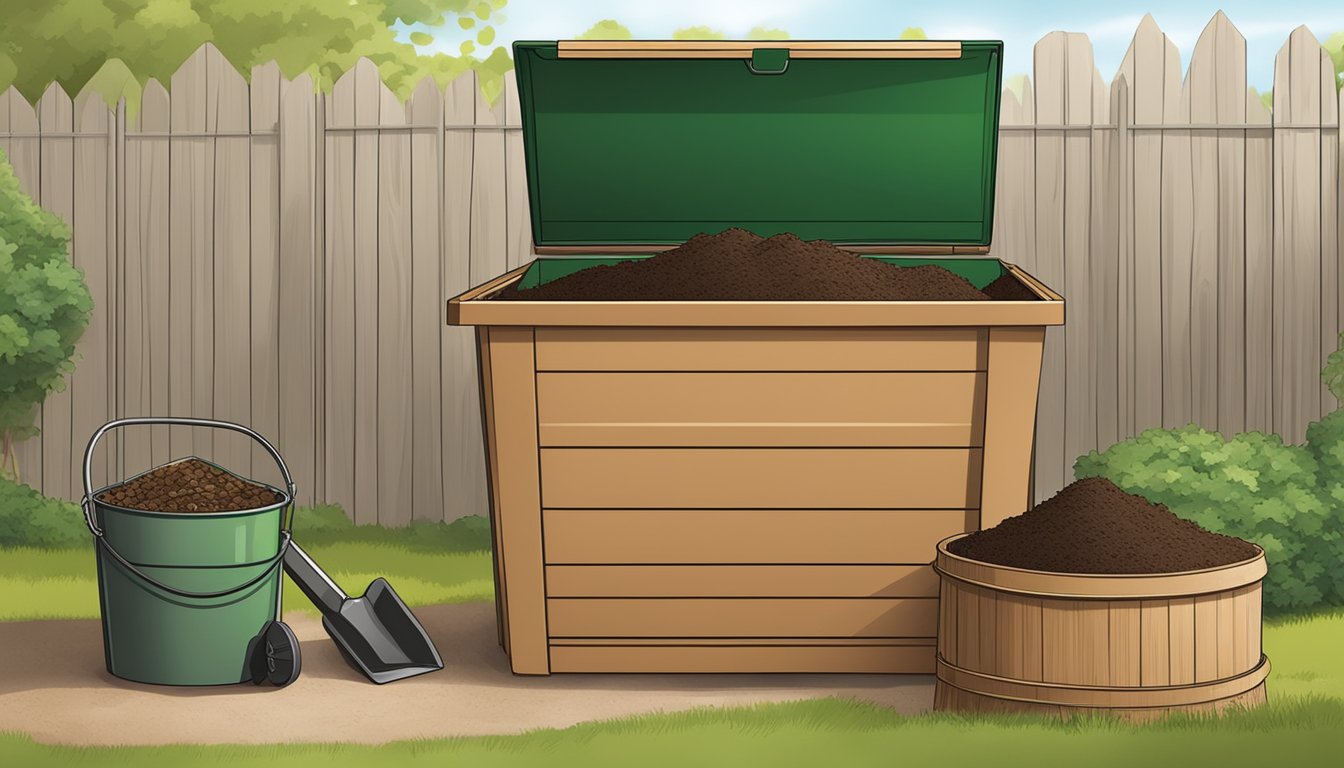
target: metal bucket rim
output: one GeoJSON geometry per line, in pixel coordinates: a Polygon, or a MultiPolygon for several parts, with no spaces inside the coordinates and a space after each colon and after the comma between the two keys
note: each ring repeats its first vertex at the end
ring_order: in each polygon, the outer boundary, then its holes
{"type": "Polygon", "coordinates": [[[275,487],[267,483],[247,478],[216,463],[196,456],[191,455],[160,464],[130,477],[105,486],[93,492],[90,497],[96,507],[115,511],[120,513],[155,518],[208,518],[219,519],[237,516],[247,516],[284,508],[291,503],[292,499],[287,491],[275,487]],[[130,508],[103,501],[99,496],[108,491],[121,486],[158,469],[186,461],[195,459],[214,467],[234,477],[250,484],[263,487],[276,493],[281,499],[276,502],[260,507],[241,510],[227,510],[216,512],[168,512],[130,508]]]}

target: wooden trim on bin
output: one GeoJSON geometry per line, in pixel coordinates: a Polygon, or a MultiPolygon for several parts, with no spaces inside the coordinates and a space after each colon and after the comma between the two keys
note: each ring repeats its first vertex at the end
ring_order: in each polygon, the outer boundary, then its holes
{"type": "Polygon", "coordinates": [[[506,588],[510,658],[513,671],[518,674],[549,674],[549,658],[546,645],[547,627],[543,562],[543,543],[536,421],[534,344],[532,328],[491,328],[487,337],[491,378],[494,454],[497,459],[495,506],[500,539],[508,544],[502,548],[502,573],[506,588]]]}
{"type": "Polygon", "coordinates": [[[1052,301],[1024,302],[968,301],[891,302],[711,301],[517,301],[497,302],[476,300],[459,303],[454,324],[475,325],[705,327],[959,327],[1061,325],[1064,319],[1064,303],[1052,301]]]}
{"type": "Polygon", "coordinates": [[[1028,479],[1031,473],[1031,457],[1045,328],[1035,327],[997,327],[989,329],[988,356],[988,385],[984,410],[983,444],[985,448],[981,497],[981,528],[993,527],[1008,517],[1025,512],[1030,505],[1028,479]]]}
{"type": "Polygon", "coordinates": [[[937,598],[548,598],[547,603],[552,639],[589,637],[612,638],[651,638],[682,636],[699,638],[796,637],[848,638],[871,637],[931,637],[936,633],[938,604],[937,598]]]}
{"type": "Polygon", "coordinates": [[[971,530],[980,513],[973,509],[857,509],[548,509],[544,511],[547,536],[545,545],[547,564],[600,565],[726,565],[730,564],[835,565],[928,565],[938,540],[950,532],[971,530]]]}
{"type": "Polygon", "coordinates": [[[461,311],[463,303],[472,301],[489,295],[520,279],[532,265],[529,263],[516,268],[450,299],[447,305],[447,325],[471,325],[461,321],[461,311]]]}
{"type": "Polygon", "coordinates": [[[1168,574],[1062,574],[984,563],[959,556],[948,551],[948,545],[967,534],[958,534],[938,543],[935,567],[942,574],[961,582],[998,591],[1044,597],[1110,600],[1184,598],[1241,588],[1262,580],[1268,571],[1262,549],[1254,558],[1215,568],[1168,574]]]}
{"type": "Polygon", "coordinates": [[[538,371],[604,371],[827,372],[984,371],[987,367],[987,329],[966,328],[607,328],[544,327],[536,329],[538,371]]]}
{"type": "Polygon", "coordinates": [[[552,670],[558,672],[614,673],[819,673],[902,674],[933,674],[935,651],[930,641],[914,644],[803,645],[803,641],[793,641],[798,644],[734,645],[703,644],[663,645],[570,645],[553,643],[550,649],[552,670]]]}
{"type": "Polygon", "coordinates": [[[955,59],[961,57],[962,45],[960,41],[776,41],[729,40],[708,41],[684,40],[562,40],[557,43],[558,58],[736,58],[751,59],[754,49],[789,50],[790,58],[881,58],[955,59]]]}
{"type": "Polygon", "coordinates": [[[927,565],[547,565],[548,597],[694,598],[699,597],[785,597],[808,598],[837,597],[860,598],[937,597],[939,587],[938,575],[927,565]]]}
{"type": "Polygon", "coordinates": [[[1063,297],[1051,289],[1039,280],[1015,264],[1007,262],[1000,262],[1006,270],[1032,291],[1043,301],[1064,302],[1063,297]]]}
{"type": "Polygon", "coordinates": [[[1013,272],[1038,294],[1047,293],[1054,298],[1032,302],[981,301],[871,302],[733,301],[487,301],[490,295],[516,281],[531,267],[531,262],[449,300],[447,316],[449,325],[601,326],[704,327],[929,327],[966,327],[1063,325],[1065,302],[1021,270],[1013,272]]]}

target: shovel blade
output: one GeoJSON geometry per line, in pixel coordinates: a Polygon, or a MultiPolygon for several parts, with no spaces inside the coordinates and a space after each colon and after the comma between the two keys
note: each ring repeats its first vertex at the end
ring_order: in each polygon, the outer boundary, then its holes
{"type": "Polygon", "coordinates": [[[375,683],[381,684],[442,669],[443,663],[431,639],[409,609],[385,579],[379,578],[372,582],[362,596],[344,600],[338,615],[324,615],[323,625],[348,662],[375,683]]]}

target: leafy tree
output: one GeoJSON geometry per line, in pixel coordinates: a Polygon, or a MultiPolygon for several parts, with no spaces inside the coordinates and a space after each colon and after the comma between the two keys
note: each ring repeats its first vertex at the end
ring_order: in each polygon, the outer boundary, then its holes
{"type": "Polygon", "coordinates": [[[759,25],[751,28],[747,34],[745,39],[760,40],[786,40],[790,38],[789,32],[781,29],[769,28],[759,25]]]}
{"type": "Polygon", "coordinates": [[[726,34],[722,32],[705,25],[700,25],[681,28],[676,30],[672,33],[672,39],[683,40],[719,40],[726,39],[726,34]]]}
{"type": "Polygon", "coordinates": [[[632,33],[627,27],[612,19],[606,19],[598,22],[577,37],[577,39],[610,40],[628,40],[632,38],[632,33]]]}
{"type": "Polygon", "coordinates": [[[1336,78],[1336,88],[1344,87],[1344,30],[1335,33],[1326,39],[1322,46],[1331,58],[1336,78]]]}
{"type": "Polygon", "coordinates": [[[900,39],[905,40],[923,40],[928,39],[925,32],[921,27],[908,27],[900,34],[900,39]]]}
{"type": "Polygon", "coordinates": [[[476,42],[488,46],[494,39],[494,27],[483,22],[498,21],[506,0],[281,0],[5,0],[4,22],[0,26],[0,89],[12,83],[32,101],[50,81],[58,81],[69,93],[76,93],[110,59],[120,59],[141,84],[151,76],[166,84],[179,65],[204,42],[211,41],[245,75],[255,66],[274,59],[288,78],[308,71],[326,89],[361,56],[374,60],[388,86],[404,96],[427,74],[443,84],[470,67],[479,71],[488,96],[502,92],[502,74],[513,66],[506,51],[498,49],[487,59],[419,54],[415,46],[432,43],[432,35],[420,29],[410,44],[397,39],[396,23],[434,28],[456,18],[463,28],[476,28],[476,42]]]}
{"type": "Polygon", "coordinates": [[[72,371],[75,344],[87,326],[93,304],[82,273],[71,264],[67,255],[70,235],[67,227],[57,216],[40,208],[21,188],[7,157],[0,151],[0,438],[4,442],[0,466],[18,480],[18,468],[12,445],[38,432],[34,424],[35,408],[50,392],[64,387],[64,375],[72,371]]]}

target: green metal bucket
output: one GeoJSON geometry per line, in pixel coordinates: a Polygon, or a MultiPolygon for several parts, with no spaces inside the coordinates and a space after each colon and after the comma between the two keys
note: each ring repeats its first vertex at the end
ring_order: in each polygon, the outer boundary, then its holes
{"type": "Polygon", "coordinates": [[[86,521],[95,538],[101,614],[107,670],[117,677],[141,683],[200,686],[234,684],[251,680],[249,645],[267,623],[280,617],[281,562],[290,540],[294,484],[279,453],[261,436],[239,425],[209,420],[178,418],[141,418],[112,421],[96,431],[85,452],[83,507],[86,521]],[[97,500],[99,495],[130,480],[91,491],[91,462],[96,443],[105,432],[125,425],[166,424],[222,428],[246,434],[261,444],[276,461],[287,484],[287,491],[272,488],[281,498],[274,504],[256,509],[215,513],[162,513],[120,507],[97,500]]]}

